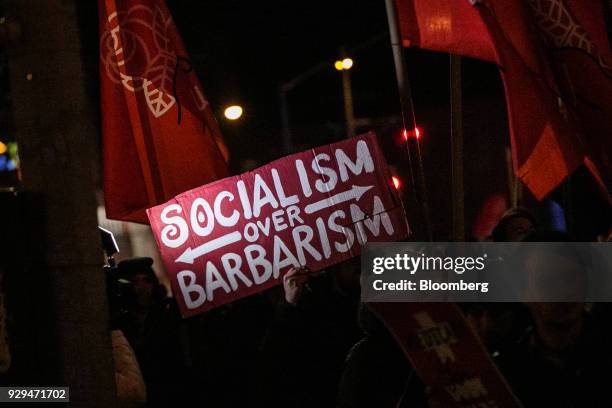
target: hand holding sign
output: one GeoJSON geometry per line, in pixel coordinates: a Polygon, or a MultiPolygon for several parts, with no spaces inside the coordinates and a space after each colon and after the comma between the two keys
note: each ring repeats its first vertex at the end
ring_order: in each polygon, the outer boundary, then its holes
{"type": "Polygon", "coordinates": [[[285,301],[289,304],[296,306],[306,285],[308,280],[310,271],[304,267],[292,268],[283,276],[283,287],[285,295],[285,301]]]}
{"type": "Polygon", "coordinates": [[[361,245],[369,241],[395,241],[408,236],[408,230],[402,206],[373,133],[359,137],[289,156],[242,175],[224,179],[184,193],[165,204],[149,209],[147,213],[177,300],[185,317],[193,315],[242,297],[261,291],[278,283],[282,275],[290,269],[306,266],[314,272],[359,254],[361,245]]]}

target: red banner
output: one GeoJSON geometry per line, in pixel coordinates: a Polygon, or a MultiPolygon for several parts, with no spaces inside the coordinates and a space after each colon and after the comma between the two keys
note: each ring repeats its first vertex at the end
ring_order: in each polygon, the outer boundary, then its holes
{"type": "Polygon", "coordinates": [[[184,191],[227,176],[227,151],[210,107],[164,0],[99,0],[100,32],[100,74],[104,170],[104,186],[106,213],[109,218],[143,223],[147,221],[145,209],[162,203],[184,191]]]}
{"type": "Polygon", "coordinates": [[[389,329],[421,379],[430,391],[428,395],[430,406],[453,408],[479,407],[518,408],[522,406],[495,365],[484,347],[455,304],[449,303],[407,303],[369,303],[368,305],[389,329]]]}
{"type": "Polygon", "coordinates": [[[480,59],[491,62],[496,62],[496,55],[489,35],[475,7],[467,0],[396,0],[400,28],[404,47],[414,47],[462,55],[480,59]]]}
{"type": "Polygon", "coordinates": [[[370,241],[395,241],[406,237],[409,233],[403,207],[373,132],[354,138],[289,156],[239,176],[227,178],[181,194],[165,204],[146,210],[178,303],[184,317],[191,316],[276,285],[292,266],[306,266],[315,272],[360,254],[360,245],[370,241]]]}
{"type": "Polygon", "coordinates": [[[584,163],[598,181],[600,170],[610,179],[610,144],[609,140],[611,88],[609,56],[600,2],[593,1],[547,0],[520,1],[511,0],[396,0],[404,46],[422,48],[458,54],[497,63],[500,67],[505,89],[511,139],[512,155],[515,173],[538,199],[542,199],[561,184],[565,178],[584,163]]]}

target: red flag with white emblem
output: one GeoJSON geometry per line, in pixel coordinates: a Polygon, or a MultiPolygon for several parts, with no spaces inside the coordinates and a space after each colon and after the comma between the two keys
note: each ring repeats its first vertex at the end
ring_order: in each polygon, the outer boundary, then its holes
{"type": "Polygon", "coordinates": [[[603,2],[598,0],[530,0],[529,3],[541,34],[545,41],[558,78],[561,92],[564,100],[576,114],[582,134],[582,139],[590,155],[586,166],[591,168],[596,165],[608,186],[612,186],[612,122],[612,57],[605,24],[603,2]]]}
{"type": "Polygon", "coordinates": [[[219,129],[171,16],[163,0],[99,0],[100,32],[100,70],[105,200],[107,216],[114,219],[147,223],[146,209],[164,202],[178,194],[228,175],[227,154],[219,129]]]}
{"type": "Polygon", "coordinates": [[[514,167],[515,173],[540,200],[555,188],[580,165],[585,164],[598,179],[600,171],[609,172],[610,134],[610,102],[610,77],[606,78],[606,55],[595,44],[604,42],[605,30],[593,1],[537,0],[522,1],[480,0],[397,0],[404,45],[454,53],[493,62],[499,65],[506,93],[514,167]],[[583,26],[577,22],[578,11],[585,22],[583,26]],[[553,59],[549,58],[551,47],[556,42],[562,42],[553,48],[553,59]],[[566,3],[570,3],[576,10],[576,15],[572,14],[566,3]],[[541,41],[548,36],[549,41],[541,41]]]}

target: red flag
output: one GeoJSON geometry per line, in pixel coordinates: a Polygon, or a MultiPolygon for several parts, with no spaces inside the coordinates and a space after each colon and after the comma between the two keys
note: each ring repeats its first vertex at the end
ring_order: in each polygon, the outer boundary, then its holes
{"type": "MultiPolygon", "coordinates": [[[[555,188],[583,162],[597,175],[597,172],[586,154],[587,145],[578,119],[583,119],[561,95],[557,73],[551,65],[534,20],[532,7],[540,1],[530,0],[531,6],[521,1],[480,0],[398,0],[400,11],[400,22],[405,45],[410,45],[469,56],[497,63],[500,67],[506,93],[514,168],[515,172],[537,198],[541,199],[555,188]]],[[[563,3],[556,0],[551,3],[563,3]]],[[[598,37],[603,36],[599,30],[598,37]]]]}
{"type": "Polygon", "coordinates": [[[564,100],[576,114],[587,151],[606,181],[608,186],[612,185],[612,138],[612,81],[612,57],[608,40],[604,18],[603,2],[596,0],[530,0],[530,5],[540,31],[546,41],[564,100]]]}
{"type": "Polygon", "coordinates": [[[491,2],[477,7],[482,19],[487,27],[496,51],[505,90],[511,134],[515,173],[529,188],[536,198],[541,199],[553,190],[570,174],[584,162],[585,155],[576,129],[570,121],[568,110],[555,87],[555,80],[547,63],[542,59],[543,51],[539,46],[535,25],[529,24],[531,16],[522,2],[491,2]],[[519,38],[527,40],[519,42],[519,38]]]}
{"type": "Polygon", "coordinates": [[[481,20],[477,11],[467,0],[397,0],[399,21],[404,47],[414,47],[463,55],[495,63],[495,54],[485,26],[481,20]]]}
{"type": "Polygon", "coordinates": [[[218,127],[170,14],[163,0],[99,0],[100,32],[100,69],[104,172],[104,188],[107,214],[108,218],[147,223],[146,209],[166,201],[177,194],[228,175],[226,160],[227,152],[218,127]]]}

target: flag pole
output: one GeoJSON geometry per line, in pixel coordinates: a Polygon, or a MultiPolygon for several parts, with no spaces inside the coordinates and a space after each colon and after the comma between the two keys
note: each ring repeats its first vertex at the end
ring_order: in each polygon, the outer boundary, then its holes
{"type": "Polygon", "coordinates": [[[463,120],[462,101],[461,56],[450,54],[450,97],[451,119],[451,138],[452,160],[452,213],[453,239],[457,242],[465,241],[464,189],[463,142],[463,120]]]}
{"type": "MultiPolygon", "coordinates": [[[[394,60],[397,83],[399,93],[403,125],[407,135],[415,135],[416,124],[409,80],[407,74],[405,63],[403,50],[395,5],[395,0],[385,0],[390,37],[394,60]]],[[[406,145],[408,153],[409,165],[416,178],[416,190],[418,199],[421,205],[421,211],[425,228],[427,241],[433,241],[432,229],[430,219],[426,185],[423,164],[421,156],[419,143],[417,137],[407,137],[406,145]],[[412,170],[412,157],[414,157],[415,166],[412,170]]]]}

